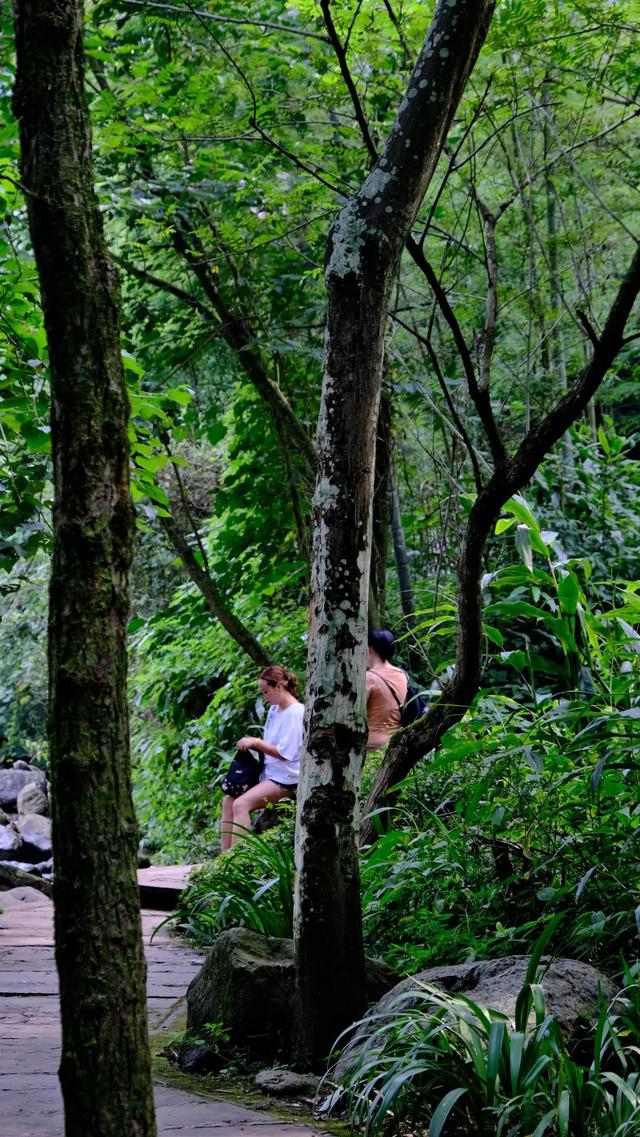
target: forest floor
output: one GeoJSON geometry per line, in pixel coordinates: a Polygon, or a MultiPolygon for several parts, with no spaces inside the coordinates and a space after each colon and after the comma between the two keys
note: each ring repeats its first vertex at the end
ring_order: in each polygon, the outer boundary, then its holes
{"type": "MultiPolygon", "coordinates": [[[[60,1032],[57,975],[54,960],[52,903],[28,888],[0,894],[0,1001],[0,1129],[3,1137],[64,1137],[63,1107],[57,1073],[60,1048],[60,1032]]],[[[258,1109],[210,1097],[205,1088],[181,1089],[168,1066],[166,1079],[158,1070],[162,1064],[155,1061],[155,1099],[159,1137],[181,1137],[191,1133],[203,1137],[219,1137],[222,1132],[232,1137],[310,1137],[321,1132],[272,1115],[266,1102],[258,1109]]],[[[202,954],[175,941],[165,926],[153,934],[166,915],[161,912],[142,910],[142,923],[148,969],[147,986],[149,1023],[154,1053],[159,1049],[159,1041],[183,1026],[185,991],[201,964],[202,954]]]]}

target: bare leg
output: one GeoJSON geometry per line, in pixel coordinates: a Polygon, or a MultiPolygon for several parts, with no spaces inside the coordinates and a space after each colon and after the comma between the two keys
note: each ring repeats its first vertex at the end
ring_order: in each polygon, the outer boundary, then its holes
{"type": "Polygon", "coordinates": [[[233,824],[233,813],[234,799],[225,794],[222,801],[221,828],[221,851],[224,852],[230,849],[233,824]]]}
{"type": "Polygon", "coordinates": [[[289,788],[277,784],[269,780],[265,780],[249,790],[238,798],[232,800],[232,812],[234,828],[231,837],[231,846],[237,842],[250,827],[250,815],[252,811],[263,808],[269,803],[274,804],[291,796],[289,788]]]}

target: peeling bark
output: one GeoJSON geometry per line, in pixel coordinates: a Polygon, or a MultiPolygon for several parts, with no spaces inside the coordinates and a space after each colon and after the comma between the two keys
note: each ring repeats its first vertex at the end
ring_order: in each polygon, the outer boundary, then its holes
{"type": "Polygon", "coordinates": [[[119,302],[116,278],[106,250],[92,179],[90,125],[84,89],[83,10],[81,0],[14,0],[17,64],[14,110],[20,124],[21,171],[41,289],[51,368],[51,430],[54,472],[54,542],[49,611],[49,730],[53,808],[55,947],[60,983],[62,1054],[60,1070],[67,1137],[155,1137],[155,1127],[146,1016],[145,979],[136,873],[137,828],[131,799],[126,674],[126,630],[134,519],[129,489],[128,408],[119,341],[119,302]]]}
{"type": "Polygon", "coordinates": [[[402,251],[442,149],[450,123],[484,38],[494,9],[494,0],[440,0],[384,151],[359,191],[336,218],[329,237],[325,266],[327,309],[324,379],[318,430],[319,475],[313,506],[313,556],[307,708],[296,836],[297,885],[295,912],[297,1059],[306,1066],[319,1065],[340,1032],[364,1010],[364,963],[361,933],[355,810],[366,737],[364,686],[375,438],[383,366],[384,338],[390,289],[396,277],[402,251]],[[322,827],[316,821],[327,811],[322,827]]]}

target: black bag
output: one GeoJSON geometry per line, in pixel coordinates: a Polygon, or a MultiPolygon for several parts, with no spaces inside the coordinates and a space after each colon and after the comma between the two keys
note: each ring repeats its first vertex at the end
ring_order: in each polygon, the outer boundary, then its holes
{"type": "Polygon", "coordinates": [[[413,722],[422,717],[428,712],[429,707],[425,699],[419,689],[414,686],[409,678],[406,700],[404,704],[401,708],[401,718],[403,727],[410,726],[413,722]]]}
{"type": "Polygon", "coordinates": [[[260,752],[254,753],[250,750],[239,750],[231,764],[221,785],[222,790],[224,794],[233,798],[239,797],[249,789],[258,784],[264,765],[264,755],[260,752]]]}
{"type": "Polygon", "coordinates": [[[381,674],[372,668],[373,673],[382,680],[391,692],[400,710],[402,728],[409,726],[428,712],[429,707],[420,691],[411,682],[409,676],[404,672],[408,683],[406,701],[402,704],[394,689],[381,674]]]}

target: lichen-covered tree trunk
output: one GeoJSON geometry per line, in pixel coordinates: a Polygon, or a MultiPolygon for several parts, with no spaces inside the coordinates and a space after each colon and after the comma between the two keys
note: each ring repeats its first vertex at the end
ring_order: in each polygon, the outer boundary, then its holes
{"type": "Polygon", "coordinates": [[[364,686],[375,435],[380,395],[389,290],[396,275],[402,250],[442,149],[451,119],[484,39],[494,7],[494,0],[440,0],[385,149],[357,195],[342,210],[331,229],[326,256],[327,319],[323,389],[318,431],[319,472],[313,507],[313,565],[306,726],[296,833],[297,882],[295,916],[297,1059],[305,1065],[319,1065],[339,1032],[361,1014],[365,1004],[364,971],[356,837],[359,782],[366,738],[364,686]]]}
{"type": "Polygon", "coordinates": [[[136,875],[137,833],[130,788],[125,639],[134,518],[129,491],[128,408],[120,354],[117,285],[107,254],[92,182],[90,126],[84,88],[82,3],[78,0],[13,0],[18,67],[13,107],[20,124],[22,177],[41,288],[51,367],[51,429],[55,486],[53,562],[50,589],[49,650],[50,686],[50,751],[52,778],[56,963],[59,971],[62,1024],[61,1080],[67,1137],[152,1137],[155,1132],[145,1002],[145,976],[136,875]]]}

